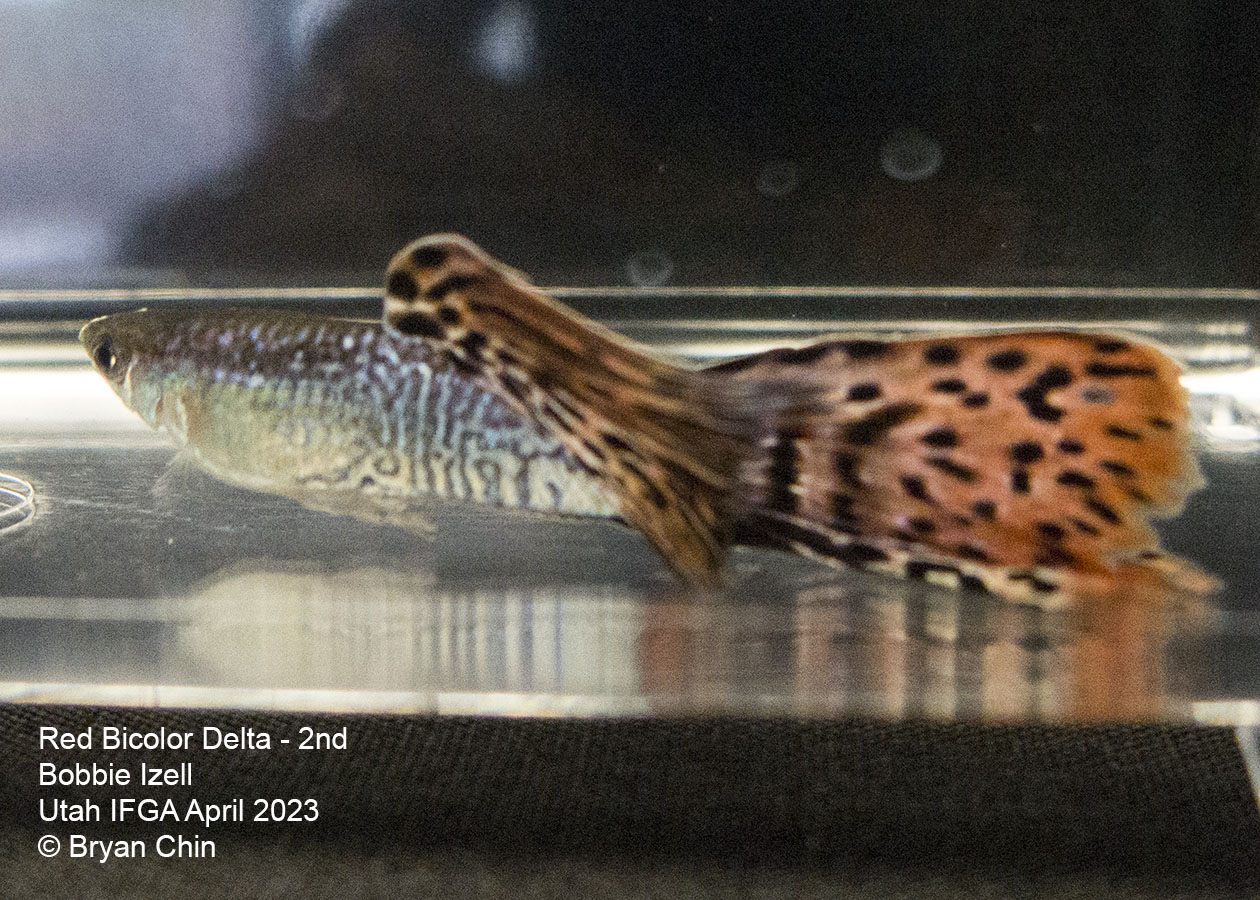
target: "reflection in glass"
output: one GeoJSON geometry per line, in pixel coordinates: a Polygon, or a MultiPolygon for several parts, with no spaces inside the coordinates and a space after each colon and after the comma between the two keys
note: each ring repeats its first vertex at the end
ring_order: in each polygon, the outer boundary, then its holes
{"type": "MultiPolygon", "coordinates": [[[[515,714],[754,714],[1083,722],[1184,719],[1191,711],[1178,686],[1200,682],[1202,658],[1183,651],[1204,637],[1209,616],[1170,597],[1128,602],[1109,601],[1060,614],[857,575],[785,573],[790,592],[764,601],[640,595],[611,586],[582,589],[444,586],[424,569],[367,568],[328,572],[309,566],[233,566],[178,598],[149,608],[147,619],[160,628],[156,659],[123,661],[146,677],[132,685],[97,682],[90,654],[59,674],[53,660],[38,662],[24,687],[3,675],[8,699],[148,703],[157,691],[166,703],[304,708],[312,696],[324,696],[332,708],[515,714]]],[[[766,576],[753,573],[731,587],[738,596],[773,590],[766,576]]]]}

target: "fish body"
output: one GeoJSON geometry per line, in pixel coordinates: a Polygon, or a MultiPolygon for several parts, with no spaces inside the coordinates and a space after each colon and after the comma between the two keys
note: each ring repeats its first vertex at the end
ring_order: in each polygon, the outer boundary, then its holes
{"type": "Polygon", "coordinates": [[[387,270],[383,317],[391,330],[449,352],[465,373],[541,424],[606,484],[625,519],[644,533],[675,571],[692,583],[715,584],[730,542],[777,547],[839,566],[850,566],[1047,604],[1078,594],[1106,594],[1128,579],[1151,576],[1191,591],[1209,590],[1214,583],[1191,564],[1160,551],[1150,518],[1175,513],[1202,480],[1189,446],[1189,409],[1176,364],[1157,348],[1122,336],[1065,331],[1011,332],[885,342],[825,338],[803,347],[783,348],[696,372],[673,365],[560,304],[461,235],[437,235],[415,241],[396,255],[387,270]]]}
{"type": "Polygon", "coordinates": [[[97,368],[126,405],[153,427],[167,431],[200,466],[226,482],[373,519],[434,498],[568,515],[612,517],[618,512],[604,485],[536,423],[459,373],[441,350],[392,336],[379,324],[289,312],[252,309],[203,312],[144,310],[101,317],[84,326],[80,338],[97,368]]]}

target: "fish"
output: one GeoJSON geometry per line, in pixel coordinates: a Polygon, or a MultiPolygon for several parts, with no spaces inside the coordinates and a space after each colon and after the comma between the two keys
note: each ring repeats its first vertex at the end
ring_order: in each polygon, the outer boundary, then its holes
{"type": "Polygon", "coordinates": [[[446,353],[424,344],[391,336],[378,321],[360,321],[294,312],[254,308],[201,310],[147,309],[95,318],[81,329],[80,340],[94,365],[123,403],[151,427],[166,431],[193,461],[216,478],[238,486],[289,497],[313,508],[402,525],[420,532],[432,529],[425,510],[435,501],[448,500],[562,516],[615,517],[618,509],[603,484],[535,422],[458,372],[446,353]]]}
{"type": "Polygon", "coordinates": [[[1193,451],[1188,402],[1177,363],[1159,348],[1129,336],[1081,331],[1013,331],[871,341],[831,336],[701,369],[682,367],[569,308],[463,236],[439,233],[407,244],[387,265],[382,319],[391,333],[445,350],[463,373],[539,423],[608,486],[624,520],[641,531],[681,579],[705,588],[719,584],[728,549],[735,543],[780,548],[838,567],[853,567],[1047,606],[1080,595],[1107,594],[1130,579],[1154,579],[1190,593],[1210,593],[1217,583],[1197,567],[1162,550],[1151,519],[1176,514],[1203,481],[1193,451]]]}

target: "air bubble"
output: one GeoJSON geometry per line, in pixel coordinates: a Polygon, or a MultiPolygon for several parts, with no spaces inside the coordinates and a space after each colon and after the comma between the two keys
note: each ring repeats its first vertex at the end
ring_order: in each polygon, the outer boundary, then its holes
{"type": "Polygon", "coordinates": [[[637,286],[646,287],[660,286],[668,282],[674,273],[674,262],[665,254],[657,252],[641,252],[632,255],[626,262],[626,273],[631,283],[637,286]]]}
{"type": "Polygon", "coordinates": [[[501,83],[511,84],[520,82],[532,75],[538,67],[540,44],[537,12],[532,5],[518,0],[505,0],[492,10],[482,26],[474,51],[474,63],[482,74],[501,83]]]}
{"type": "Polygon", "coordinates": [[[884,142],[880,150],[880,166],[889,177],[902,181],[915,182],[930,178],[938,172],[943,162],[943,151],[939,143],[927,134],[915,128],[901,128],[892,132],[884,142]]]}

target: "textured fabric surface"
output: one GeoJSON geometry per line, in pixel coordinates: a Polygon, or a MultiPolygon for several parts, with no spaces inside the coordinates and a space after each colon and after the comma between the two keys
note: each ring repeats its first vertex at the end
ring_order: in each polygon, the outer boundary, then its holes
{"type": "MultiPolygon", "coordinates": [[[[702,891],[706,878],[737,886],[739,869],[768,891],[777,890],[772,870],[804,892],[880,882],[867,896],[896,896],[900,886],[943,880],[978,892],[1029,879],[1072,894],[1072,885],[1128,884],[1138,897],[1208,889],[1234,894],[1260,888],[1260,820],[1230,731],[1184,727],[1073,728],[762,721],[571,721],[369,716],[283,716],[222,712],[0,706],[0,798],[8,827],[2,842],[6,871],[25,871],[35,886],[58,870],[78,872],[92,862],[38,859],[33,840],[46,831],[65,831],[38,821],[38,797],[83,797],[84,788],[39,788],[38,762],[194,764],[194,787],[129,791],[219,801],[234,797],[318,797],[322,814],[315,825],[218,827],[218,860],[135,863],[169,891],[215,865],[263,869],[271,857],[296,885],[306,870],[327,872],[332,881],[391,872],[420,891],[432,866],[483,872],[510,894],[520,886],[513,871],[536,871],[545,858],[567,859],[571,877],[620,882],[622,895],[648,877],[702,891]],[[168,753],[42,752],[37,745],[41,724],[73,731],[109,724],[141,731],[251,728],[294,738],[303,724],[327,731],[347,727],[348,749],[168,753]]],[[[83,827],[110,839],[127,836],[117,825],[83,827]]],[[[544,895],[551,883],[540,875],[531,890],[544,895]]],[[[120,789],[88,789],[98,800],[120,789]]]]}
{"type": "Polygon", "coordinates": [[[689,900],[693,898],[730,897],[745,900],[921,900],[1009,900],[1016,897],[1037,900],[1215,900],[1251,895],[1244,889],[1195,887],[1099,872],[1045,873],[901,869],[886,865],[856,864],[818,868],[786,867],[738,867],[705,860],[634,859],[610,855],[507,857],[455,849],[345,848],[337,844],[293,846],[285,842],[222,842],[219,850],[226,861],[153,861],[140,865],[101,866],[88,862],[30,860],[33,836],[0,830],[0,863],[3,867],[6,898],[147,898],[188,897],[239,900],[298,898],[302,900],[357,900],[361,898],[511,898],[517,900],[588,898],[625,898],[629,900],[689,900]]]}

